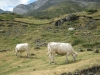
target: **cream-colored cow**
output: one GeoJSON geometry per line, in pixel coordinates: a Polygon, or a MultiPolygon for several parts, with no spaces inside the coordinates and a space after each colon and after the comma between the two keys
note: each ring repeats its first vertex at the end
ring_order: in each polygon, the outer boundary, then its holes
{"type": "Polygon", "coordinates": [[[66,61],[67,63],[68,59],[67,57],[70,55],[72,55],[75,62],[77,54],[78,53],[73,50],[75,49],[73,49],[71,44],[67,43],[54,42],[50,42],[49,44],[48,42],[48,52],[50,60],[50,64],[53,63],[57,64],[56,63],[55,59],[54,61],[54,56],[55,54],[62,55],[66,55],[66,61]]]}
{"type": "Polygon", "coordinates": [[[15,52],[16,56],[18,56],[18,52],[21,52],[26,51],[27,52],[27,56],[28,58],[30,54],[29,49],[29,44],[27,43],[20,43],[22,44],[17,44],[15,48],[15,52]]]}

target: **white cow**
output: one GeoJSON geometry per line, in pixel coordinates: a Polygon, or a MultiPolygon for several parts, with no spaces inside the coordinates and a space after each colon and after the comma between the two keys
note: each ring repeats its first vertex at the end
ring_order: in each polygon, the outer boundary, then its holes
{"type": "Polygon", "coordinates": [[[66,61],[67,63],[68,59],[67,57],[70,55],[72,55],[75,62],[77,54],[78,53],[73,50],[75,49],[73,49],[71,44],[67,43],[54,42],[50,42],[49,44],[48,42],[48,52],[50,60],[50,64],[53,63],[57,64],[56,63],[54,59],[54,55],[57,54],[62,55],[66,55],[66,61]]]}
{"type": "Polygon", "coordinates": [[[22,44],[17,44],[15,48],[15,52],[16,56],[18,56],[18,52],[21,52],[26,51],[27,52],[27,56],[28,58],[30,54],[29,49],[29,44],[27,43],[20,43],[22,44]]]}

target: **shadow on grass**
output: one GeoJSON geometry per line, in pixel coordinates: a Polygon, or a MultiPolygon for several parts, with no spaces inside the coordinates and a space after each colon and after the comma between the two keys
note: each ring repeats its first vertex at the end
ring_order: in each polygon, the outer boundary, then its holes
{"type": "Polygon", "coordinates": [[[79,59],[79,60],[74,61],[72,60],[67,61],[69,62],[64,62],[57,65],[64,65],[76,63],[82,60],[83,59],[79,59]]]}
{"type": "Polygon", "coordinates": [[[30,57],[24,56],[17,56],[20,58],[31,59],[36,59],[38,57],[34,56],[28,56],[30,57]]]}

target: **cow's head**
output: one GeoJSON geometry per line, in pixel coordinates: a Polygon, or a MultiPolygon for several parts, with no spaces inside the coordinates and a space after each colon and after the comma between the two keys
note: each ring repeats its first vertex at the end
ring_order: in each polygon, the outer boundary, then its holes
{"type": "Polygon", "coordinates": [[[78,54],[76,51],[73,55],[73,57],[74,61],[75,61],[78,54]]]}

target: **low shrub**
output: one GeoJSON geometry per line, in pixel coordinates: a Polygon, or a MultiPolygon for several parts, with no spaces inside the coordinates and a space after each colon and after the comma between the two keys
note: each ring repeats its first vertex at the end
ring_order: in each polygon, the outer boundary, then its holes
{"type": "Polygon", "coordinates": [[[98,11],[97,9],[89,9],[85,11],[88,12],[90,14],[92,14],[98,11]]]}

